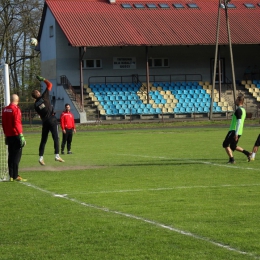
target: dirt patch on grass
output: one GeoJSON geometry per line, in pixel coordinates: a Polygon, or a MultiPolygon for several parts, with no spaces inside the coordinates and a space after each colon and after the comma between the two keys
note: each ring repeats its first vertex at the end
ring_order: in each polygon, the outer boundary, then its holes
{"type": "Polygon", "coordinates": [[[82,166],[47,166],[48,165],[43,166],[39,165],[38,167],[28,167],[20,168],[19,171],[20,172],[44,171],[62,171],[67,170],[65,171],[72,170],[77,170],[94,169],[98,169],[105,168],[105,166],[98,166],[94,165],[82,166]]]}

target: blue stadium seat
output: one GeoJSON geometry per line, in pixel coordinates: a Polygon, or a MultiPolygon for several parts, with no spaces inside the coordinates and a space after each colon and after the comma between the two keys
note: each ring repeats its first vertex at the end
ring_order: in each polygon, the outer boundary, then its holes
{"type": "Polygon", "coordinates": [[[155,114],[156,112],[157,111],[153,108],[150,108],[149,111],[150,114],[155,114]]]}
{"type": "Polygon", "coordinates": [[[149,109],[148,108],[144,108],[143,111],[144,114],[149,114],[149,109]]]}
{"type": "Polygon", "coordinates": [[[128,108],[125,109],[125,114],[128,115],[130,114],[130,109],[128,108]]]}
{"type": "Polygon", "coordinates": [[[187,110],[183,107],[180,107],[180,113],[185,113],[186,111],[187,110]]]}
{"type": "Polygon", "coordinates": [[[217,106],[216,108],[216,112],[221,112],[222,110],[220,106],[217,106]]]}
{"type": "Polygon", "coordinates": [[[192,108],[191,107],[187,107],[186,109],[186,113],[191,113],[192,112],[192,108]]]}
{"type": "Polygon", "coordinates": [[[166,104],[168,102],[164,99],[161,99],[161,104],[166,104]]]}
{"type": "Polygon", "coordinates": [[[107,115],[112,115],[112,110],[111,109],[107,109],[106,112],[107,115]]]}
{"type": "Polygon", "coordinates": [[[177,107],[174,108],[174,113],[179,113],[180,111],[181,110],[177,107]]]}
{"type": "Polygon", "coordinates": [[[133,108],[131,110],[131,114],[137,114],[137,109],[133,108]]]}
{"type": "Polygon", "coordinates": [[[203,107],[198,107],[197,110],[199,112],[203,112],[203,110],[204,112],[203,107]]]}
{"type": "Polygon", "coordinates": [[[137,110],[137,114],[143,114],[143,109],[142,108],[138,108],[137,110]]]}
{"type": "Polygon", "coordinates": [[[155,110],[157,114],[160,114],[162,112],[161,108],[156,108],[155,110]]]}
{"type": "Polygon", "coordinates": [[[119,109],[118,113],[120,114],[124,114],[124,112],[125,110],[121,108],[122,109],[119,109]]]}

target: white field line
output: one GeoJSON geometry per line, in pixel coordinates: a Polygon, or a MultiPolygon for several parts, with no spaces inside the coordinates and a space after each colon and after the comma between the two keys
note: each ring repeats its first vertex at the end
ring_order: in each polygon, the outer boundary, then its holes
{"type": "MultiPolygon", "coordinates": [[[[172,160],[185,161],[193,163],[197,163],[211,165],[221,167],[236,169],[247,170],[260,171],[260,169],[259,168],[255,168],[247,167],[236,166],[233,164],[221,164],[204,161],[187,159],[185,158],[175,158],[159,156],[149,156],[145,155],[127,154],[115,154],[118,156],[124,156],[139,157],[155,159],[161,159],[172,160]]],[[[250,165],[250,162],[249,163],[250,165]]]]}
{"type": "Polygon", "coordinates": [[[147,223],[155,226],[169,230],[179,234],[183,235],[199,240],[203,241],[224,249],[235,252],[235,253],[250,256],[254,258],[255,259],[260,259],[259,256],[253,254],[248,252],[243,251],[218,242],[216,242],[207,238],[176,228],[151,220],[136,216],[131,214],[125,213],[118,211],[111,210],[107,208],[102,207],[91,204],[86,203],[73,198],[68,197],[67,194],[56,194],[50,191],[46,190],[34,185],[27,182],[21,182],[21,184],[23,184],[29,187],[31,187],[37,190],[48,194],[57,198],[60,198],[65,199],[85,207],[92,208],[96,210],[98,210],[106,212],[123,216],[128,218],[133,219],[147,223]]]}
{"type": "Polygon", "coordinates": [[[220,188],[245,187],[249,187],[260,186],[260,184],[254,184],[243,184],[235,185],[225,184],[221,185],[203,186],[181,186],[162,188],[158,188],[142,189],[138,189],[120,190],[110,190],[87,192],[75,192],[69,193],[69,195],[82,194],[97,194],[116,193],[126,193],[137,192],[156,191],[164,191],[171,190],[186,189],[190,189],[203,188],[207,189],[216,188],[220,188]]]}

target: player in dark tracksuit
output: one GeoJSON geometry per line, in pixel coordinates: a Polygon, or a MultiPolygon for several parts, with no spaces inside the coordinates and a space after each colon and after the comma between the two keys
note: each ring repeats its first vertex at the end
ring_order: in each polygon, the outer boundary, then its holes
{"type": "Polygon", "coordinates": [[[49,132],[51,132],[54,143],[54,145],[55,161],[64,162],[64,161],[59,155],[59,143],[58,124],[57,119],[53,110],[53,108],[50,102],[49,93],[51,91],[52,87],[52,83],[40,76],[36,76],[39,81],[43,81],[46,85],[47,86],[45,90],[42,94],[37,90],[33,90],[32,92],[32,96],[35,100],[34,107],[36,111],[40,117],[42,121],[42,133],[41,140],[39,148],[39,162],[41,165],[45,165],[43,158],[43,157],[45,146],[47,142],[49,132]]]}

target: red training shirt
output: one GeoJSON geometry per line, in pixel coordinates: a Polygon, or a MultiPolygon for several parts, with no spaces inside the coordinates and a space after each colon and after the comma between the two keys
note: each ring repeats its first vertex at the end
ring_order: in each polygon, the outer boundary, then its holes
{"type": "Polygon", "coordinates": [[[22,125],[21,120],[21,112],[20,108],[16,105],[12,103],[4,108],[3,107],[2,116],[2,126],[4,133],[6,137],[12,136],[16,136],[22,133],[23,133],[22,125]]]}
{"type": "Polygon", "coordinates": [[[74,117],[72,113],[71,112],[63,111],[63,112],[60,117],[60,124],[63,131],[65,128],[70,129],[75,129],[74,117]]]}

